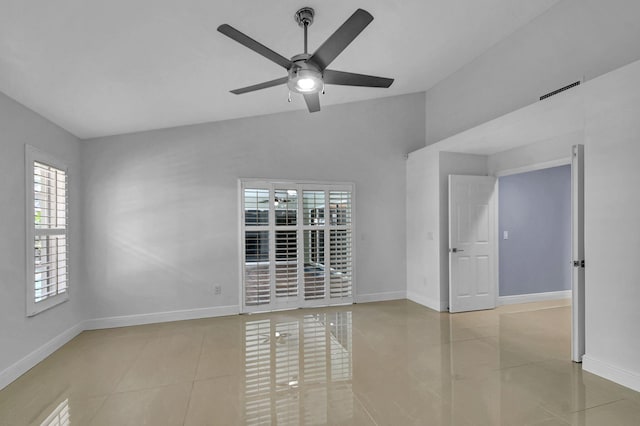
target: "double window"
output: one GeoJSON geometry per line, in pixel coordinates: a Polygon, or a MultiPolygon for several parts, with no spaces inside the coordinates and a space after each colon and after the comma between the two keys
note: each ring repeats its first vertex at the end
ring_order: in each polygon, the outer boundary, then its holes
{"type": "Polygon", "coordinates": [[[30,146],[26,146],[27,227],[27,315],[32,316],[68,299],[69,284],[68,229],[68,175],[66,166],[50,156],[30,146]]]}
{"type": "Polygon", "coordinates": [[[351,303],[353,282],[353,187],[349,184],[306,184],[287,182],[243,181],[241,187],[242,215],[241,219],[243,306],[245,312],[312,306],[351,303]]]}

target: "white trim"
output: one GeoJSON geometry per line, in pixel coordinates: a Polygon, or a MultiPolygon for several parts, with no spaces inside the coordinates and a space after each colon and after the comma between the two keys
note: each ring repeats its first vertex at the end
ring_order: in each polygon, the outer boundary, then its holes
{"type": "Polygon", "coordinates": [[[504,296],[498,296],[498,306],[514,304],[525,303],[538,302],[542,301],[566,299],[570,299],[572,295],[572,290],[565,290],[561,291],[557,291],[538,293],[534,293],[518,295],[504,296]]]}
{"type": "Polygon", "coordinates": [[[374,302],[395,300],[406,299],[406,291],[396,291],[394,292],[386,292],[363,294],[359,294],[354,297],[354,303],[361,303],[374,302]]]}
{"type": "Polygon", "coordinates": [[[81,322],[58,335],[13,364],[0,372],[0,390],[4,388],[50,355],[79,334],[84,330],[83,323],[81,322]]]}
{"type": "Polygon", "coordinates": [[[131,315],[99,318],[84,321],[84,330],[91,330],[139,325],[205,318],[235,315],[240,314],[240,309],[238,305],[223,306],[163,312],[131,315]]]}
{"type": "Polygon", "coordinates": [[[500,238],[499,234],[500,230],[499,213],[499,200],[500,194],[499,185],[499,180],[496,176],[491,202],[493,203],[494,215],[494,235],[497,233],[495,242],[492,249],[493,260],[492,264],[494,275],[494,308],[498,306],[499,293],[500,273],[499,262],[500,264],[500,238]]]}
{"type": "Polygon", "coordinates": [[[407,291],[407,299],[428,308],[439,312],[443,312],[447,310],[447,302],[422,296],[414,292],[407,291]]]}
{"type": "Polygon", "coordinates": [[[640,392],[640,373],[630,371],[610,364],[587,355],[582,356],[582,369],[589,372],[597,375],[631,389],[640,392]]]}
{"type": "Polygon", "coordinates": [[[520,167],[498,171],[494,173],[496,177],[501,177],[511,175],[524,173],[539,170],[567,165],[571,165],[571,157],[565,157],[563,158],[557,159],[539,163],[532,164],[520,167]]]}
{"type": "MultiPolygon", "coordinates": [[[[571,181],[571,258],[572,262],[580,261],[585,259],[585,246],[584,242],[585,228],[584,222],[585,212],[584,196],[585,192],[584,167],[584,146],[579,144],[572,146],[571,181]]],[[[571,359],[579,363],[586,352],[585,339],[585,325],[586,321],[585,306],[585,269],[581,266],[577,266],[573,263],[571,271],[572,305],[571,359]]]]}
{"type": "Polygon", "coordinates": [[[238,259],[241,259],[237,262],[239,283],[238,290],[238,303],[239,309],[243,309],[245,296],[244,285],[244,280],[245,266],[241,260],[244,259],[245,247],[244,249],[245,239],[243,233],[245,227],[244,220],[245,220],[244,213],[243,179],[239,178],[237,181],[237,208],[238,208],[236,217],[238,218],[237,225],[237,234],[238,236],[237,241],[238,259]]]}

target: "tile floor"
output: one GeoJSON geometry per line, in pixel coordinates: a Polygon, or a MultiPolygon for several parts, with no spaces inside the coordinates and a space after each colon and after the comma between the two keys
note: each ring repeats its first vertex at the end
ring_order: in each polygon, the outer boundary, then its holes
{"type": "Polygon", "coordinates": [[[54,425],[67,419],[71,425],[291,425],[306,424],[357,425],[640,425],[640,394],[582,371],[580,365],[569,362],[570,308],[561,302],[505,306],[495,310],[450,315],[437,313],[406,300],[339,307],[208,319],[84,332],[0,393],[0,425],[54,425]]]}

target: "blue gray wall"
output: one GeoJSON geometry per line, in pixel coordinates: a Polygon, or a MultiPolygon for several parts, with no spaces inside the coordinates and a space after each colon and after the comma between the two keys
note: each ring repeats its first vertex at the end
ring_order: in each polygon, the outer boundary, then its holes
{"type": "Polygon", "coordinates": [[[499,296],[505,296],[566,290],[571,289],[571,167],[568,165],[502,177],[499,179],[499,296]],[[508,231],[508,240],[503,239],[504,231],[508,231]]]}

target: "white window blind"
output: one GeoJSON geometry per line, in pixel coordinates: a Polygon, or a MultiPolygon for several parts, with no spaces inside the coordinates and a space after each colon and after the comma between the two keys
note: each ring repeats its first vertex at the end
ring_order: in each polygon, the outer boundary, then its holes
{"type": "Polygon", "coordinates": [[[252,312],[301,307],[351,303],[353,296],[353,186],[349,184],[326,184],[243,180],[241,184],[241,198],[242,214],[241,223],[243,312],[252,312]]]}
{"type": "Polygon", "coordinates": [[[31,316],[67,300],[69,287],[69,276],[68,199],[68,177],[67,168],[56,160],[32,147],[26,146],[27,194],[27,314],[31,316]]]}

